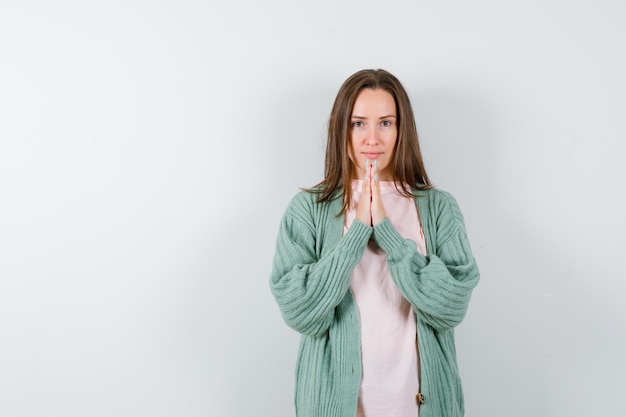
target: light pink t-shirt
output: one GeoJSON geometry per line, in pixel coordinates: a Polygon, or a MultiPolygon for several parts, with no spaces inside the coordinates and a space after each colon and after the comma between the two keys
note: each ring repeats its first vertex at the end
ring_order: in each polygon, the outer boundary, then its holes
{"type": "MultiPolygon", "coordinates": [[[[354,269],[351,281],[351,288],[360,313],[361,335],[362,367],[363,371],[356,417],[396,417],[417,416],[418,412],[416,396],[419,391],[416,339],[416,325],[415,316],[410,304],[401,294],[387,270],[386,254],[374,241],[370,240],[361,260],[354,269]]],[[[415,201],[400,194],[392,181],[380,181],[381,197],[388,218],[396,229],[404,238],[413,240],[422,254],[426,254],[425,243],[419,220],[415,201]]],[[[352,208],[346,213],[344,233],[348,230],[355,218],[363,182],[362,180],[352,180],[352,208]]]]}

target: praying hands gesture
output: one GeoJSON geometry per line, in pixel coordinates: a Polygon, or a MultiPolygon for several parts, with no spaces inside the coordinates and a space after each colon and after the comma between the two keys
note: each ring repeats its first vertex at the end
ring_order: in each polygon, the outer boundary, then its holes
{"type": "Polygon", "coordinates": [[[373,227],[379,224],[386,216],[380,194],[380,185],[377,170],[377,159],[371,164],[368,158],[366,162],[365,175],[360,199],[358,203],[356,218],[366,224],[373,227]]]}

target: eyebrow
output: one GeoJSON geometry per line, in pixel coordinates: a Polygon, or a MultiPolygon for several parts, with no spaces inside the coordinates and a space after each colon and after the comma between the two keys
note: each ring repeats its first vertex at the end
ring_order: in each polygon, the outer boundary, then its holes
{"type": "MultiPolygon", "coordinates": [[[[350,117],[353,119],[367,119],[367,118],[363,116],[353,115],[350,117]]],[[[381,119],[392,118],[396,118],[396,116],[394,115],[388,115],[378,118],[381,119]]]]}

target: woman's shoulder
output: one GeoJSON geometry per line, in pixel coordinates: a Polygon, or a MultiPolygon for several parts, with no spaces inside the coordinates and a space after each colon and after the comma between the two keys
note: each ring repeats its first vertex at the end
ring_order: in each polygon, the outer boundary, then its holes
{"type": "Polygon", "coordinates": [[[426,198],[430,201],[435,202],[446,202],[451,201],[456,202],[456,200],[451,193],[442,189],[432,186],[427,187],[420,184],[413,187],[413,194],[419,198],[422,197],[426,198]]]}
{"type": "Polygon", "coordinates": [[[310,188],[301,188],[300,191],[293,196],[290,201],[289,206],[298,206],[317,207],[326,206],[335,202],[336,200],[341,199],[342,194],[340,189],[335,192],[333,197],[325,201],[320,201],[325,192],[321,185],[319,184],[310,188]]]}
{"type": "Polygon", "coordinates": [[[439,215],[448,215],[453,217],[457,220],[464,221],[456,198],[449,192],[433,186],[426,189],[420,189],[416,187],[414,190],[414,194],[417,198],[418,204],[422,201],[428,205],[429,211],[437,213],[439,215]]]}
{"type": "Polygon", "coordinates": [[[328,202],[323,202],[319,201],[320,194],[310,189],[302,189],[291,198],[284,213],[282,220],[282,224],[293,230],[299,230],[298,233],[302,233],[306,235],[313,233],[320,227],[327,224],[335,218],[337,213],[341,210],[341,200],[335,199],[328,202]]]}
{"type": "Polygon", "coordinates": [[[295,217],[305,219],[310,219],[316,216],[317,212],[319,215],[319,211],[330,204],[327,202],[320,202],[320,193],[318,188],[310,188],[308,189],[302,189],[291,198],[286,209],[286,216],[295,217]]]}
{"type": "Polygon", "coordinates": [[[302,189],[295,194],[289,201],[288,208],[300,208],[311,207],[318,204],[318,190],[314,188],[309,189],[302,189]]]}

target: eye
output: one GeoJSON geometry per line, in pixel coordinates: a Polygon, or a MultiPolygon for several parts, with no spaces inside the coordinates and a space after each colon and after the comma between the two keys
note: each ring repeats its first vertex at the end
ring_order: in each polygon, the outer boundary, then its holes
{"type": "Polygon", "coordinates": [[[381,125],[384,127],[388,127],[392,126],[392,122],[389,120],[385,120],[381,122],[381,125]]]}
{"type": "Polygon", "coordinates": [[[356,120],[358,121],[353,121],[352,124],[353,127],[363,127],[364,125],[365,124],[361,121],[356,120]]]}

